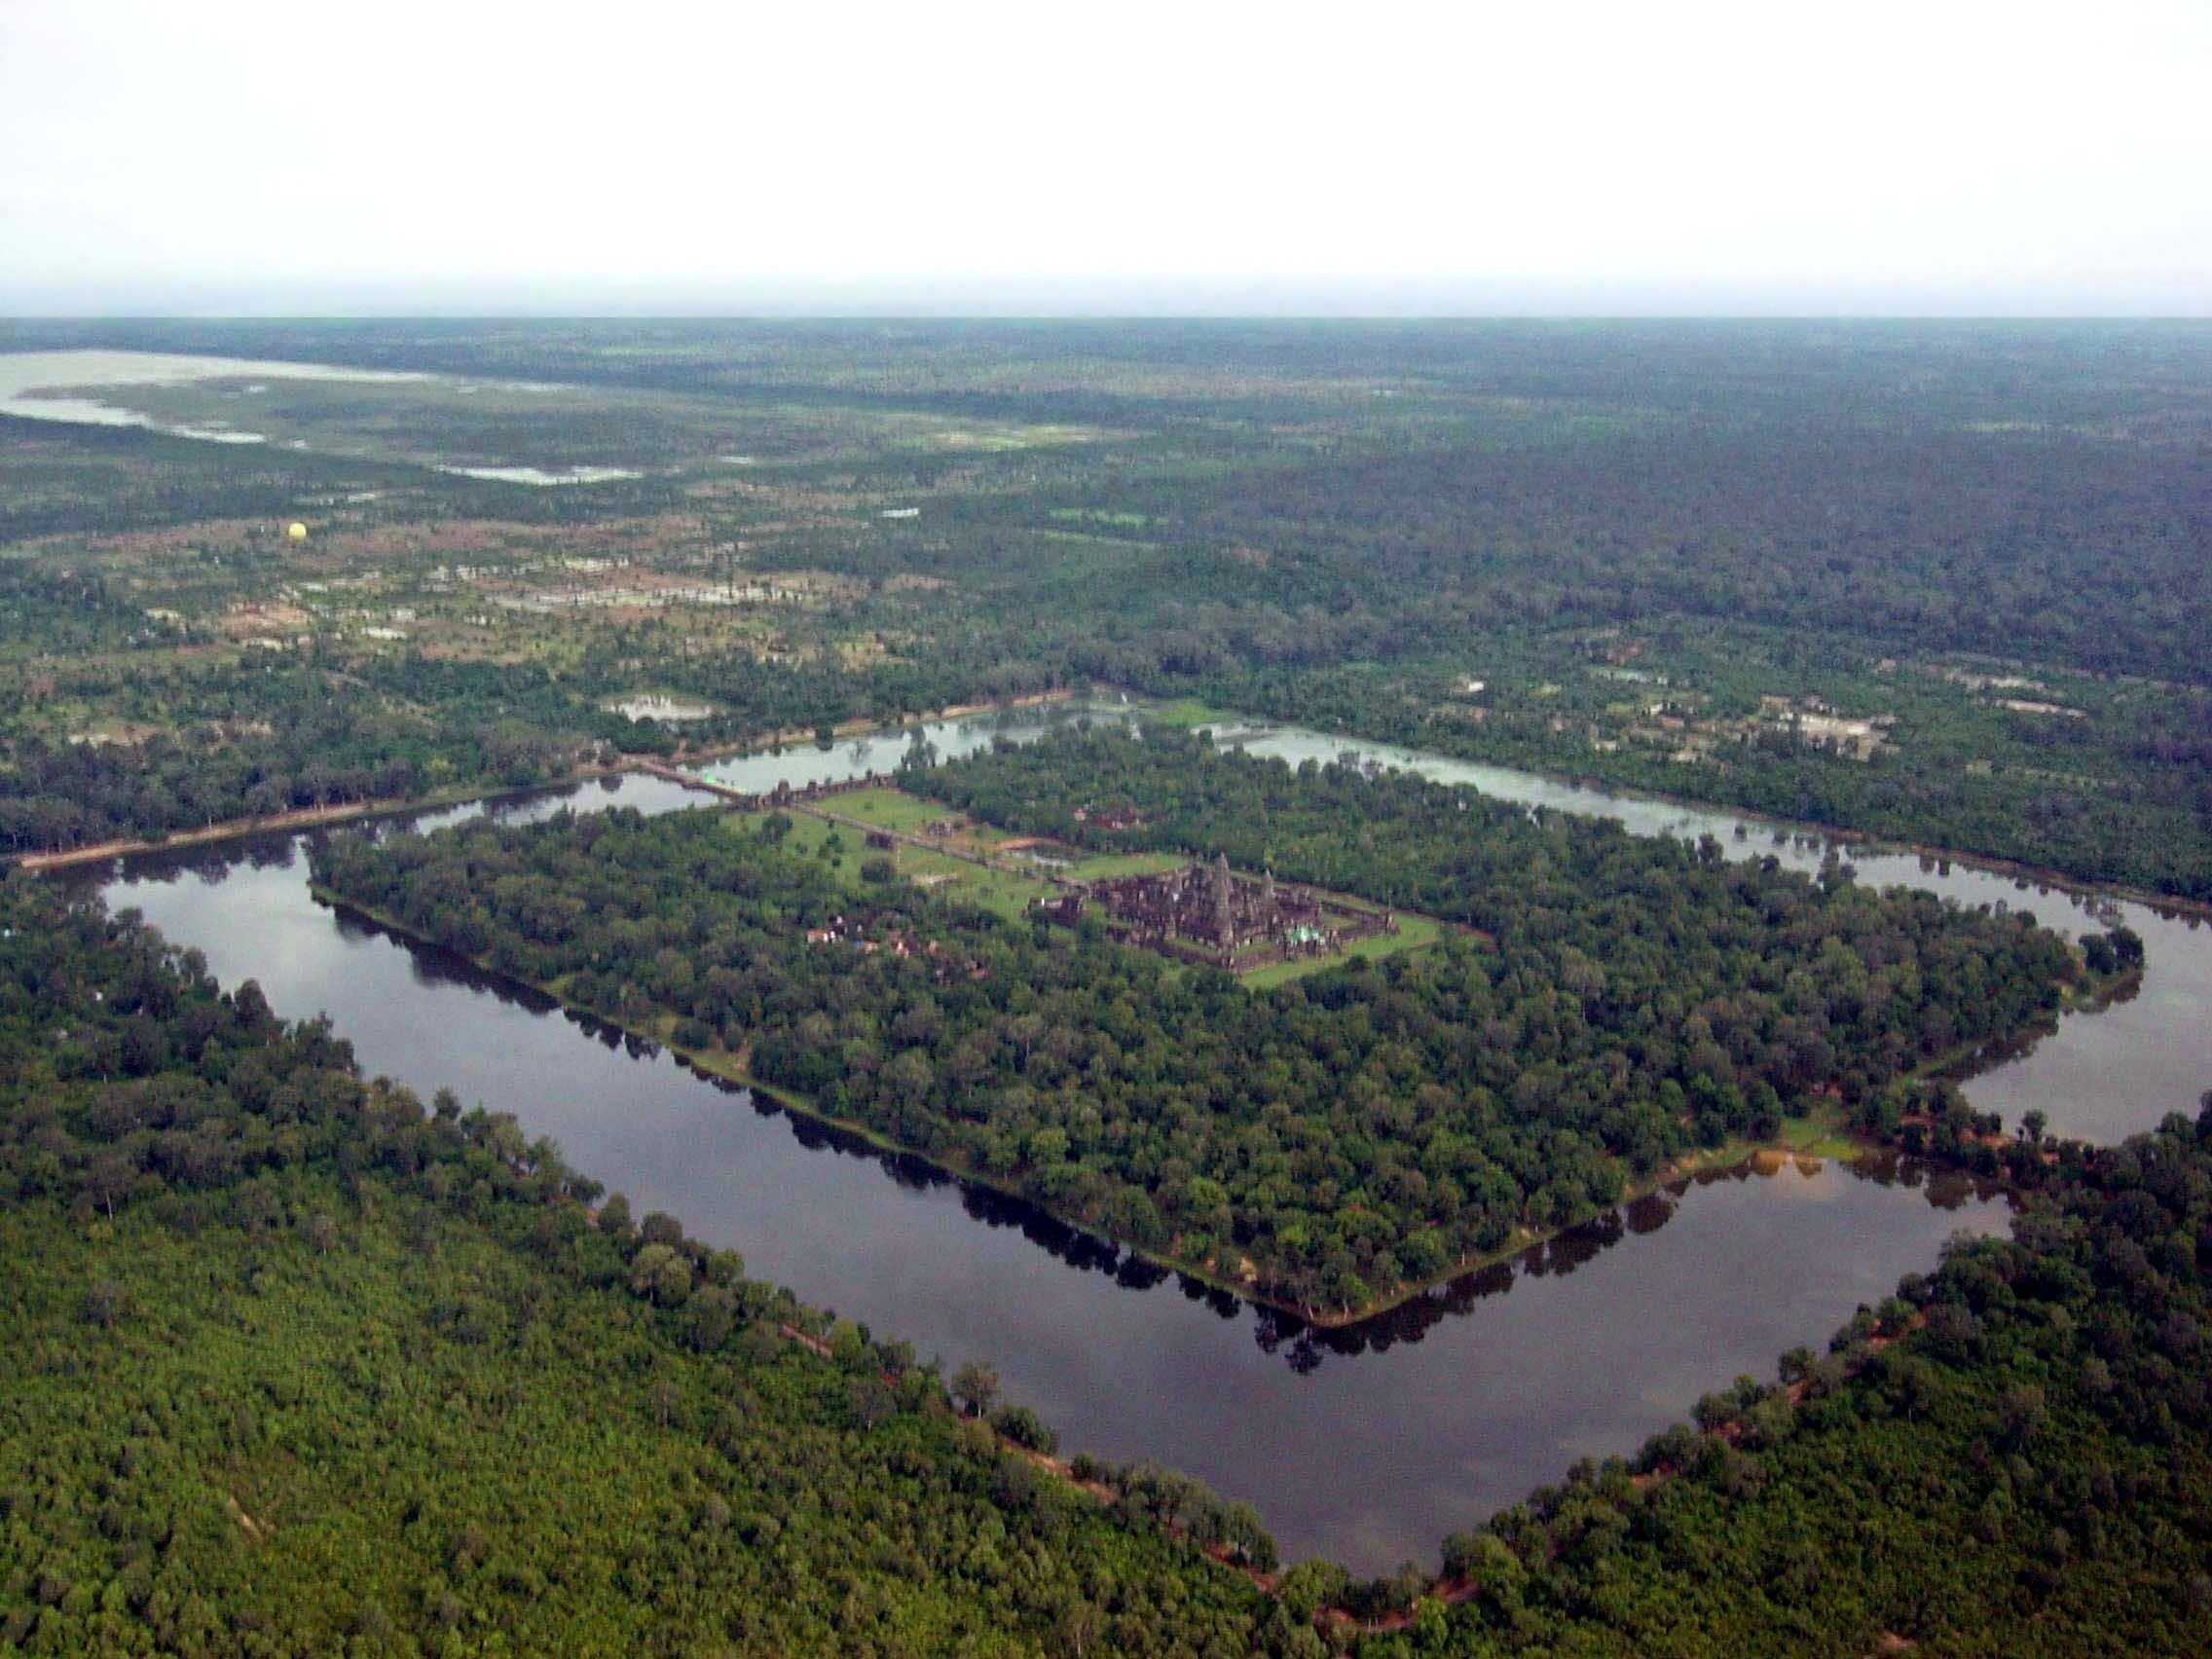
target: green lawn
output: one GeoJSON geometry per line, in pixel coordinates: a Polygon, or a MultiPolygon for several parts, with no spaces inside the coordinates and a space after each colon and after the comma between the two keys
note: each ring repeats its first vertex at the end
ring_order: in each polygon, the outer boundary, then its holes
{"type": "Polygon", "coordinates": [[[1072,863],[1069,875],[1087,881],[1163,871],[1175,868],[1185,861],[1171,853],[1133,852],[1123,854],[1079,854],[1072,863]]]}
{"type": "Polygon", "coordinates": [[[1162,725],[1188,729],[1210,725],[1224,728],[1246,723],[1239,717],[1211,707],[1195,698],[1181,698],[1146,707],[1141,711],[1147,720],[1162,725]]]}
{"type": "Polygon", "coordinates": [[[906,878],[948,873],[953,879],[934,889],[937,894],[977,903],[1013,920],[1023,920],[1033,901],[1050,895],[1053,888],[1043,876],[1018,875],[976,865],[945,854],[903,847],[897,853],[899,868],[906,878]]]}
{"type": "Polygon", "coordinates": [[[1866,1153],[1866,1144],[1853,1138],[1844,1130],[1841,1112],[1831,1105],[1817,1110],[1809,1116],[1784,1118],[1773,1142],[1793,1153],[1810,1157],[1849,1161],[1866,1153]]]}
{"type": "MultiPolygon", "coordinates": [[[[1024,918],[1033,901],[1052,891],[1044,877],[1014,874],[987,867],[943,853],[903,845],[893,853],[900,874],[906,879],[944,874],[953,879],[930,889],[937,896],[973,903],[1014,921],[1024,918]]],[[[863,846],[861,832],[798,810],[790,814],[793,825],[785,846],[807,855],[820,855],[834,834],[841,842],[834,870],[856,895],[869,890],[859,875],[863,859],[874,855],[863,846]]],[[[869,791],[835,798],[835,810],[844,811],[854,802],[869,803],[885,813],[898,810],[885,801],[926,804],[888,791],[869,791]]],[[[756,834],[766,814],[733,813],[726,819],[733,834],[756,834]]],[[[869,813],[865,822],[882,823],[886,820],[869,813]]]]}
{"type": "Polygon", "coordinates": [[[1327,956],[1270,965],[1239,976],[1243,982],[1253,989],[1264,989],[1339,966],[1356,958],[1380,959],[1402,951],[1423,949],[1435,943],[1442,935],[1443,925],[1430,917],[1398,913],[1393,933],[1374,935],[1355,941],[1346,949],[1327,956]]]}
{"type": "Polygon", "coordinates": [[[834,796],[822,803],[823,809],[893,830],[910,833],[918,831],[925,824],[959,816],[944,804],[887,788],[866,790],[834,796]]]}

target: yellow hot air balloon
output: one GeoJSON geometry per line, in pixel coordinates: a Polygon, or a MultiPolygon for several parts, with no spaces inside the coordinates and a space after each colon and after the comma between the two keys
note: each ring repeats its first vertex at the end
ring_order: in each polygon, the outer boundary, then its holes
{"type": "Polygon", "coordinates": [[[296,542],[304,542],[309,536],[308,527],[302,522],[295,521],[289,524],[286,534],[290,540],[296,542]]]}

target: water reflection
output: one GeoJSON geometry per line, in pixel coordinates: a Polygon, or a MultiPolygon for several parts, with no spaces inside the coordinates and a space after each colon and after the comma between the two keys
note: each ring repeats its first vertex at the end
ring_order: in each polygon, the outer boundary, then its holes
{"type": "Polygon", "coordinates": [[[945,719],[857,735],[839,747],[805,746],[774,749],[703,763],[693,769],[714,782],[751,793],[767,794],[783,784],[796,790],[815,783],[834,783],[891,774],[916,755],[930,764],[985,752],[998,740],[1027,744],[1057,728],[1080,721],[1117,722],[1133,731],[1139,723],[1139,712],[1124,706],[1079,702],[1060,703],[945,719]]]}
{"type": "MultiPolygon", "coordinates": [[[[965,1216],[988,1229],[1010,1231],[1078,1272],[1099,1275],[1124,1290],[1150,1293],[1172,1280],[1185,1299],[1227,1321],[1250,1313],[1259,1351],[1280,1355],[1295,1374],[1309,1375],[1328,1358],[1378,1355],[1420,1342],[1443,1321],[1471,1313],[1482,1300],[1510,1293],[1517,1280],[1566,1277],[1629,1238],[1653,1235],[1678,1214],[1687,1198],[1699,1189],[1769,1179],[1820,1180],[1826,1168],[1819,1160],[1763,1160],[1698,1173],[1663,1185],[1502,1260],[1441,1282],[1369,1318],[1346,1325],[1317,1326],[1287,1310],[1257,1304],[1054,1217],[1022,1198],[964,1179],[913,1155],[877,1146],[859,1134],[796,1112],[725,1078],[676,1060],[694,1081],[750,1105],[757,1119],[781,1121],[797,1146],[876,1165],[894,1185],[912,1193],[954,1195],[965,1216]]],[[[639,1062],[659,1059],[661,1046],[477,966],[440,947],[415,940],[341,905],[333,908],[333,926],[345,940],[376,938],[408,954],[419,986],[458,986],[540,1016],[556,1014],[608,1049],[639,1062]]],[[[2004,1196],[2000,1184],[1893,1154],[1870,1154],[1850,1164],[1851,1176],[1880,1187],[1919,1193],[1937,1210],[1959,1212],[1990,1204],[2004,1196]]]]}
{"type": "MultiPolygon", "coordinates": [[[[702,1238],[742,1251],[754,1272],[950,1360],[990,1356],[1014,1397],[1038,1408],[1076,1446],[1122,1461],[1150,1456],[1190,1470],[1231,1496],[1254,1501],[1291,1553],[1327,1552],[1362,1570],[1384,1570],[1558,1474],[1576,1456],[1630,1449],[1738,1371],[1767,1374],[1782,1349],[1821,1338],[1908,1272],[1927,1269],[1951,1230],[2002,1227],[2005,1207],[1970,1195],[1944,1210],[1908,1170],[1887,1184],[1824,1165],[1681,1184],[1357,1327],[1318,1332],[1089,1237],[1020,1202],[802,1119],[456,958],[316,903],[307,890],[303,837],[202,850],[82,876],[205,957],[225,985],[256,977],[279,1013],[297,1018],[327,1011],[368,1072],[507,1111],[642,1211],[665,1208],[702,1238]]],[[[664,800],[626,782],[567,803],[664,800]]]]}
{"type": "Polygon", "coordinates": [[[2054,1133],[2106,1143],[2152,1128],[2170,1112],[2192,1113],[2212,1076],[2212,936],[2198,913],[2180,906],[2124,900],[1929,853],[1886,851],[1748,815],[1693,807],[1389,745],[1363,744],[1292,725],[1242,728],[1236,738],[1246,752],[1297,764],[1345,760],[1404,771],[1544,810],[1613,818],[1633,833],[1696,840],[1709,835],[1730,858],[1773,857],[1788,866],[1812,875],[1831,858],[1868,887],[1903,886],[1998,912],[2030,908],[2041,922],[2078,935],[2124,922],[2145,940],[2147,967],[2139,989],[2103,1010],[2068,1012],[2030,1040],[1991,1056],[1963,1083],[1969,1100],[2015,1126],[2029,1110],[2040,1111],[2054,1133]]]}
{"type": "MultiPolygon", "coordinates": [[[[2002,1228],[2008,1210],[1984,1189],[1901,1162],[1858,1171],[1791,1162],[1675,1183],[1510,1260],[1464,1275],[1360,1325],[1321,1331],[1130,1255],[1007,1197],[801,1118],[724,1081],[698,1077],[650,1045],[313,900],[305,885],[304,837],[278,836],[134,861],[74,875],[203,953],[225,985],[253,976],[286,1016],[328,1012],[368,1071],[516,1113],[530,1135],[550,1134],[580,1169],[747,1257],[752,1271],[948,1360],[992,1357],[1013,1396],[1036,1407],[1076,1445],[1118,1459],[1159,1457],[1256,1504],[1291,1553],[1327,1552],[1362,1570],[1386,1569],[1558,1475],[1575,1456],[1629,1450],[1738,1372],[1767,1376],[1783,1348],[1813,1342],[1935,1260],[1947,1235],[2002,1228]]],[[[2094,1056],[2096,1099],[2119,1133],[2157,1120],[2173,1073],[2207,1078],[2187,1034],[2166,1050],[2144,1033],[2170,1031],[2212,982],[2212,940],[2193,926],[2120,907],[2152,947],[2144,994],[2108,1015],[2069,1015],[2030,1052],[1975,1079],[1977,1096],[2060,1055],[2094,1056]],[[2083,1044],[2106,1029],[2123,1033],[2110,1055],[2083,1044]]],[[[629,775],[546,795],[417,815],[425,827],[486,811],[510,822],[619,803],[654,812],[696,803],[680,786],[629,775]]],[[[2011,879],[1911,856],[1856,855],[1865,875],[1900,868],[1919,884],[2018,903],[2011,879]]],[[[1714,832],[1747,853],[1766,853],[1772,828],[1624,800],[1646,832],[1714,832]]],[[[868,770],[881,750],[845,744],[796,758],[868,770]]],[[[1589,794],[1540,781],[1543,809],[1588,810],[1589,794]]],[[[962,743],[1044,729],[1050,719],[1027,715],[962,743]]],[[[1786,857],[1819,862],[1821,841],[1791,833],[1786,857]]]]}

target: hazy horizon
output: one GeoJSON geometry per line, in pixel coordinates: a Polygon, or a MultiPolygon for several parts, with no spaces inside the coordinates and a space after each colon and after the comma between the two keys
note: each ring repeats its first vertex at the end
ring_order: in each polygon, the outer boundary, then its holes
{"type": "Polygon", "coordinates": [[[2212,126],[2200,114],[2212,71],[2212,9],[2184,0],[2118,0],[2094,16],[2045,0],[1788,13],[1724,0],[1667,11],[1589,0],[1534,14],[1382,5],[1349,26],[1334,12],[1227,5],[1196,14],[1144,0],[1107,15],[969,0],[932,12],[853,3],[793,14],[549,5],[528,16],[402,2],[371,13],[242,3],[206,13],[129,1],[0,0],[0,313],[18,315],[513,314],[2190,316],[2212,314],[2212,126]]]}
{"type": "Polygon", "coordinates": [[[2212,308],[2195,289],[2038,291],[2010,294],[1726,287],[1670,288],[1622,284],[1543,290],[1478,284],[1211,285],[1190,282],[1069,283],[830,284],[780,287],[562,287],[396,285],[374,288],[348,285],[44,292],[0,288],[0,320],[39,321],[479,318],[728,320],[927,319],[932,320],[1204,320],[2037,321],[2212,320],[2212,308]]]}

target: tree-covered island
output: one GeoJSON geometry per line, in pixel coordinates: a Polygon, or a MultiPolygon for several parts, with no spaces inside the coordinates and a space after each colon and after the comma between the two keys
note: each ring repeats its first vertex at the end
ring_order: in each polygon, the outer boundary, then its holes
{"type": "Polygon", "coordinates": [[[426,836],[335,837],[315,853],[316,880],[345,903],[776,1091],[792,1104],[1027,1197],[1061,1218],[1323,1322],[1355,1318],[1412,1288],[1612,1205],[1628,1188],[1724,1146],[1768,1140],[1806,1113],[1899,1111],[1897,1085],[1926,1065],[2047,1016],[2082,970],[2068,943],[2026,917],[1967,912],[1923,895],[1873,892],[1566,816],[1533,817],[1465,792],[1342,767],[1295,772],[1179,739],[1076,734],[960,765],[921,785],[991,813],[1060,823],[1045,800],[1113,799],[1148,813],[1142,836],[1434,912],[1482,930],[1261,990],[1124,945],[1094,925],[1063,930],[917,887],[848,843],[790,844],[790,818],[616,812],[518,829],[475,823],[426,836]]]}

